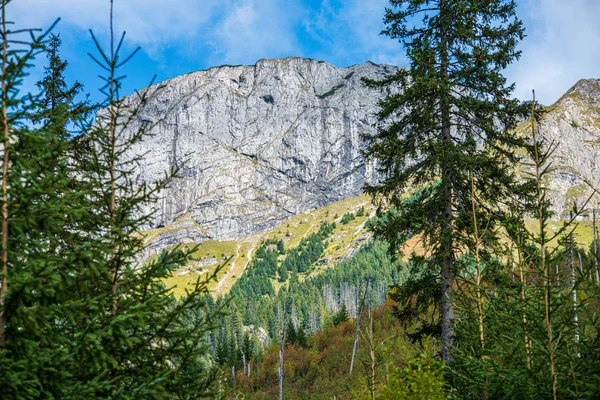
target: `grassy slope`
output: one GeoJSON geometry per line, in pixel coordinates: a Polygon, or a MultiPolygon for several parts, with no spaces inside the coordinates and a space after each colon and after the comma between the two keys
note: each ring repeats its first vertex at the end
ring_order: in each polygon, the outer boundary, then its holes
{"type": "MultiPolygon", "coordinates": [[[[309,213],[295,216],[286,221],[276,228],[266,233],[249,236],[236,241],[227,241],[223,242],[211,240],[201,243],[194,253],[195,260],[188,266],[180,269],[166,282],[177,296],[183,295],[187,287],[204,274],[214,270],[217,266],[225,263],[216,281],[209,286],[215,296],[228,292],[245,269],[255,250],[263,240],[269,239],[283,240],[287,249],[296,247],[304,237],[317,231],[323,221],[337,221],[337,226],[329,238],[329,243],[322,258],[317,262],[315,270],[310,275],[316,275],[344,259],[353,255],[370,236],[364,225],[369,216],[373,215],[375,209],[367,196],[363,195],[333,203],[325,207],[314,210],[309,213]],[[365,215],[345,224],[340,224],[341,217],[347,212],[355,213],[361,206],[365,206],[365,215]]],[[[575,231],[575,240],[587,247],[592,241],[593,234],[590,221],[580,221],[575,231]]],[[[404,252],[407,256],[414,250],[421,252],[418,238],[413,238],[407,244],[404,252]]],[[[172,227],[166,227],[144,233],[150,241],[166,230],[177,229],[172,227]]],[[[562,223],[554,221],[549,223],[550,230],[557,230],[562,223]]],[[[535,221],[528,221],[527,228],[535,231],[535,221]]],[[[283,284],[273,279],[273,285],[277,291],[283,284]]],[[[195,243],[187,243],[182,246],[195,247],[195,243]]],[[[300,274],[300,280],[306,279],[305,274],[300,274]]],[[[170,226],[176,226],[179,220],[170,226]]]]}
{"type": "MultiPolygon", "coordinates": [[[[212,240],[201,243],[194,253],[194,261],[188,266],[179,270],[165,283],[172,288],[176,296],[184,295],[186,288],[194,282],[200,276],[214,270],[217,266],[226,262],[218,277],[218,281],[209,285],[215,296],[226,293],[232,286],[245,269],[255,250],[263,240],[270,238],[284,241],[286,249],[297,247],[301,240],[308,235],[317,231],[323,221],[337,221],[337,227],[330,237],[329,244],[322,259],[317,263],[317,267],[313,274],[317,274],[327,268],[352,255],[365,241],[368,236],[364,224],[370,215],[375,211],[366,194],[333,203],[325,207],[314,210],[308,213],[295,216],[286,221],[278,227],[268,232],[249,236],[236,241],[221,242],[212,240]],[[361,206],[365,206],[365,215],[345,224],[340,223],[341,217],[348,212],[355,213],[361,206]]],[[[169,226],[145,232],[148,244],[162,233],[176,230],[179,224],[189,224],[188,217],[185,215],[169,226]]],[[[283,283],[273,281],[274,288],[278,289],[283,283]]],[[[189,248],[195,247],[195,243],[187,243],[182,245],[189,248]]],[[[300,275],[301,280],[306,277],[300,275]]]]}

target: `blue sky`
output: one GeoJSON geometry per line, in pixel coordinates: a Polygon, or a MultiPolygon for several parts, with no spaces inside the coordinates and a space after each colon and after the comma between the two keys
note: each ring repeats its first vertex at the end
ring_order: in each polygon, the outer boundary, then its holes
{"type": "MultiPolygon", "coordinates": [[[[378,34],[383,28],[382,18],[388,0],[115,0],[115,31],[127,31],[126,47],[130,50],[141,45],[142,50],[124,69],[129,78],[123,90],[127,92],[144,87],[156,73],[158,81],[196,70],[224,64],[253,64],[259,59],[294,55],[324,60],[338,66],[346,66],[370,60],[379,63],[406,65],[403,49],[397,42],[378,34]]],[[[525,23],[528,37],[520,44],[524,56],[506,71],[508,79],[517,83],[516,96],[529,99],[532,87],[536,89],[539,99],[546,104],[552,103],[580,78],[600,78],[600,0],[518,0],[519,15],[525,23]]],[[[101,72],[86,54],[94,51],[88,29],[92,29],[105,44],[108,39],[109,0],[14,0],[8,9],[8,18],[16,22],[18,26],[47,27],[59,16],[61,21],[55,30],[63,39],[62,56],[69,61],[68,79],[81,81],[89,92],[94,92],[102,85],[97,75],[101,72]]],[[[28,86],[41,76],[41,67],[32,71],[28,86]]]]}

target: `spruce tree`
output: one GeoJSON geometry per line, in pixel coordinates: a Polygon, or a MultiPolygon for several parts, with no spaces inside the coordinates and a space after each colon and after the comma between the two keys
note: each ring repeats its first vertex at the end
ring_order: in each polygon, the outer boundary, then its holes
{"type": "Polygon", "coordinates": [[[591,278],[592,265],[583,262],[583,257],[575,257],[574,233],[576,221],[592,198],[588,197],[583,208],[575,207],[570,218],[557,227],[549,225],[553,214],[547,194],[547,185],[552,169],[550,159],[557,143],[546,143],[539,135],[536,119],[532,117],[529,132],[532,136],[532,144],[529,148],[530,168],[522,172],[536,188],[527,201],[532,203],[531,212],[526,214],[518,207],[511,207],[511,214],[503,222],[508,246],[512,249],[505,258],[498,258],[495,266],[486,268],[485,285],[493,295],[488,296],[486,307],[477,309],[468,294],[460,297],[461,320],[457,327],[462,337],[453,368],[455,389],[465,398],[519,398],[526,399],[549,398],[598,398],[597,380],[599,352],[597,346],[599,328],[597,319],[598,287],[591,278]],[[481,324],[477,317],[483,312],[485,319],[485,352],[478,350],[481,334],[481,324]],[[526,217],[534,223],[531,229],[526,229],[526,217]]]}
{"type": "Polygon", "coordinates": [[[156,202],[158,193],[169,185],[177,170],[165,171],[165,178],[155,182],[135,182],[135,168],[143,157],[132,150],[148,134],[154,125],[146,125],[133,130],[128,123],[138,116],[161,87],[152,86],[126,98],[119,96],[123,78],[118,71],[138,50],[127,56],[122,55],[125,33],[117,40],[112,34],[112,4],[111,0],[111,34],[106,51],[92,34],[99,55],[93,58],[106,72],[105,85],[101,90],[106,99],[87,133],[91,145],[82,160],[81,179],[91,185],[88,214],[90,243],[93,248],[94,258],[90,267],[97,272],[90,295],[93,299],[94,319],[82,319],[87,335],[97,338],[91,343],[71,349],[73,354],[82,361],[75,373],[82,382],[98,380],[96,386],[88,386],[89,392],[77,394],[87,398],[195,398],[207,395],[213,372],[208,351],[207,336],[213,326],[214,313],[209,310],[210,303],[207,299],[209,281],[217,276],[219,268],[207,277],[198,277],[181,298],[175,299],[163,282],[188,261],[195,249],[176,249],[164,252],[154,259],[145,262],[143,254],[145,238],[139,229],[151,225],[153,216],[144,211],[149,203],[156,202]]]}
{"type": "Polygon", "coordinates": [[[65,137],[67,136],[66,123],[76,123],[86,116],[89,109],[87,102],[76,103],[76,97],[83,92],[83,85],[77,81],[71,86],[65,81],[65,74],[68,62],[60,57],[60,47],[62,43],[60,36],[51,33],[45,46],[44,49],[48,65],[44,67],[44,77],[36,84],[42,93],[42,97],[40,100],[40,109],[38,115],[34,116],[34,120],[38,120],[42,118],[51,118],[56,115],[53,113],[61,107],[66,107],[73,113],[72,118],[68,121],[52,121],[60,126],[61,123],[65,125],[65,129],[62,133],[65,137]]]}
{"type": "MultiPolygon", "coordinates": [[[[207,279],[199,279],[177,300],[163,282],[188,261],[192,251],[169,250],[148,261],[143,260],[144,238],[139,229],[153,217],[144,213],[144,205],[156,199],[155,194],[169,183],[171,175],[160,181],[139,185],[134,182],[133,173],[138,157],[132,155],[131,146],[143,139],[147,129],[132,132],[127,124],[148,102],[153,92],[147,89],[132,100],[122,99],[118,93],[122,80],[115,72],[129,58],[120,56],[123,41],[112,42],[108,53],[98,46],[107,76],[107,99],[92,126],[79,133],[90,145],[76,150],[65,128],[77,118],[72,106],[72,98],[64,97],[62,72],[55,76],[57,82],[48,81],[41,94],[23,94],[19,91],[33,59],[48,47],[48,33],[40,34],[32,29],[29,45],[10,32],[6,12],[7,0],[1,3],[0,37],[2,44],[0,62],[2,70],[0,100],[2,137],[0,141],[1,169],[0,295],[0,398],[120,398],[197,398],[209,395],[212,372],[207,335],[213,325],[214,310],[208,296],[207,279]]],[[[62,65],[55,60],[56,71],[62,65]]]]}
{"type": "MultiPolygon", "coordinates": [[[[1,148],[2,166],[1,173],[0,294],[0,398],[25,398],[60,397],[59,382],[69,379],[69,372],[58,368],[60,364],[69,362],[68,339],[61,334],[61,324],[71,316],[79,305],[68,297],[76,279],[68,270],[70,264],[82,266],[78,259],[81,253],[73,252],[67,257],[58,256],[55,250],[61,247],[60,236],[64,224],[81,215],[82,199],[77,193],[65,195],[55,189],[64,187],[67,180],[64,155],[66,144],[56,133],[55,124],[46,122],[36,126],[31,121],[31,115],[42,107],[40,96],[22,93],[20,89],[36,56],[40,55],[48,34],[32,30],[25,31],[30,35],[30,42],[22,41],[16,32],[11,32],[6,10],[7,1],[2,1],[0,8],[1,16],[0,25],[1,103],[0,124],[2,128],[1,148]]],[[[53,113],[53,120],[66,120],[70,116],[64,108],[53,113]]]]}
{"type": "MultiPolygon", "coordinates": [[[[516,5],[513,0],[391,0],[384,19],[387,28],[381,33],[399,41],[404,47],[411,67],[396,72],[378,81],[367,80],[367,85],[387,89],[388,96],[380,101],[380,127],[377,133],[367,138],[366,157],[375,160],[382,179],[365,190],[376,199],[392,207],[385,221],[375,227],[376,234],[390,242],[392,251],[399,255],[403,241],[413,235],[420,235],[426,251],[426,257],[413,255],[411,279],[396,293],[401,305],[399,314],[408,318],[423,310],[434,309],[440,312],[439,323],[423,323],[421,333],[440,333],[442,340],[442,356],[445,363],[452,360],[455,315],[453,301],[455,280],[460,271],[456,262],[462,249],[470,245],[466,234],[471,228],[471,176],[474,180],[478,208],[494,209],[515,191],[513,167],[516,162],[515,148],[522,145],[522,139],[511,131],[524,111],[519,102],[510,98],[515,85],[508,85],[502,71],[521,54],[515,47],[524,35],[524,29],[515,12],[516,5]],[[422,189],[409,201],[405,201],[404,195],[410,187],[422,189]],[[414,308],[413,298],[418,300],[420,307],[414,308]]],[[[486,221],[492,231],[501,213],[486,221]]]]}

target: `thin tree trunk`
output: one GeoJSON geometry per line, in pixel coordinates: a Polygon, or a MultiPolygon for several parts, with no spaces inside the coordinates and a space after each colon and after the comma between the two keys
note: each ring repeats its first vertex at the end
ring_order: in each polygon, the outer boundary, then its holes
{"type": "Polygon", "coordinates": [[[366,284],[365,291],[362,300],[361,304],[359,305],[358,312],[356,318],[356,325],[355,338],[352,355],[349,374],[351,375],[353,371],[353,367],[355,359],[356,354],[358,349],[358,345],[360,328],[360,320],[365,300],[369,285],[369,279],[367,279],[366,284]]]}
{"type": "Polygon", "coordinates": [[[283,398],[283,344],[281,350],[280,348],[279,357],[280,364],[279,367],[279,399],[282,400],[283,398]]]}
{"type": "Polygon", "coordinates": [[[475,251],[476,273],[476,285],[477,303],[479,326],[479,331],[481,352],[481,356],[483,359],[485,349],[484,330],[483,311],[481,289],[481,278],[480,255],[480,240],[477,223],[476,208],[475,189],[474,178],[471,174],[471,186],[472,204],[473,222],[475,241],[475,251]]]}
{"type": "Polygon", "coordinates": [[[110,31],[111,49],[110,94],[110,103],[109,108],[110,120],[109,124],[110,134],[110,185],[111,189],[110,196],[109,213],[112,243],[111,256],[111,261],[113,265],[112,287],[113,295],[113,307],[115,312],[118,307],[118,298],[117,294],[118,288],[118,274],[117,245],[116,243],[117,239],[114,229],[114,225],[116,205],[116,179],[115,175],[116,169],[116,137],[117,111],[115,110],[116,92],[116,87],[114,79],[115,75],[114,31],[113,30],[113,0],[110,1],[110,31]]]}
{"type": "MultiPolygon", "coordinates": [[[[575,269],[574,261],[573,246],[573,242],[571,242],[571,270],[572,292],[572,297],[574,312],[575,337],[575,345],[579,348],[579,333],[577,305],[577,297],[575,269]]],[[[581,357],[578,349],[575,356],[581,357]]],[[[572,235],[571,233],[571,241],[572,239],[572,235]]]]}
{"type": "MultiPolygon", "coordinates": [[[[450,363],[452,359],[452,351],[454,335],[454,324],[453,289],[454,276],[453,267],[453,241],[452,182],[453,178],[451,170],[448,164],[448,156],[444,155],[441,165],[442,173],[442,194],[444,202],[444,222],[442,227],[440,243],[443,260],[441,268],[441,322],[442,358],[445,363],[450,363]]],[[[441,58],[440,63],[441,75],[443,79],[442,88],[441,111],[442,135],[445,146],[444,152],[452,146],[451,128],[450,105],[448,90],[448,56],[446,27],[446,0],[440,0],[440,34],[441,58]]]]}
{"type": "Polygon", "coordinates": [[[541,164],[535,126],[535,91],[533,91],[532,114],[532,131],[534,144],[536,173],[536,184],[538,212],[540,248],[541,252],[540,269],[544,273],[545,287],[544,295],[545,311],[545,322],[547,333],[547,348],[549,356],[549,361],[551,373],[553,399],[557,400],[557,379],[555,370],[554,349],[553,331],[550,308],[551,308],[551,287],[552,283],[551,276],[551,264],[546,262],[546,238],[544,228],[544,218],[545,214],[543,200],[543,191],[541,179],[541,164]]]}
{"type": "Polygon", "coordinates": [[[600,284],[599,268],[598,251],[598,233],[596,223],[596,209],[593,209],[593,233],[594,247],[593,245],[594,253],[594,259],[596,284],[600,284]]]}
{"type": "Polygon", "coordinates": [[[282,320],[281,339],[281,343],[279,355],[279,360],[280,362],[278,374],[279,376],[279,400],[283,400],[283,377],[284,371],[283,356],[285,341],[285,306],[284,304],[282,320]]]}
{"type": "Polygon", "coordinates": [[[2,57],[2,99],[3,147],[3,157],[2,194],[2,236],[0,253],[1,253],[2,272],[0,292],[0,347],[4,347],[6,339],[4,309],[4,301],[8,288],[8,176],[9,154],[9,131],[8,112],[7,75],[7,31],[5,3],[2,3],[2,38],[3,42],[2,57]]]}
{"type": "Polygon", "coordinates": [[[369,351],[370,357],[370,389],[371,399],[375,399],[375,369],[376,365],[375,350],[373,332],[373,320],[370,307],[369,308],[369,341],[370,353],[369,351]]]}
{"type": "Polygon", "coordinates": [[[519,241],[521,242],[517,248],[517,254],[519,266],[519,277],[521,284],[521,288],[520,295],[523,308],[522,315],[524,338],[526,352],[527,366],[529,370],[532,366],[531,355],[531,340],[528,336],[527,331],[528,324],[527,323],[526,306],[527,308],[526,295],[526,280],[525,267],[523,259],[522,248],[522,231],[519,234],[519,241]]]}

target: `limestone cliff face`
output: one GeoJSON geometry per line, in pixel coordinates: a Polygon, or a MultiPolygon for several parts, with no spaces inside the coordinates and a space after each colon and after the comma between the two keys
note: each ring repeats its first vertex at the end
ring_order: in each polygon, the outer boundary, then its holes
{"type": "MultiPolygon", "coordinates": [[[[549,184],[551,191],[548,196],[558,214],[567,214],[574,201],[581,205],[592,192],[589,184],[600,190],[600,79],[585,79],[578,82],[553,105],[547,108],[547,112],[540,124],[539,129],[540,133],[548,143],[556,143],[557,147],[552,159],[553,170],[552,179],[549,184]]],[[[597,207],[599,199],[595,199],[590,205],[597,207]]]]}
{"type": "Polygon", "coordinates": [[[271,229],[289,217],[346,198],[360,194],[364,183],[373,179],[374,167],[363,162],[361,155],[361,134],[374,132],[379,92],[364,87],[360,77],[378,78],[395,71],[397,67],[367,63],[340,69],[321,61],[291,57],[283,59],[269,59],[258,61],[254,66],[221,66],[170,79],[138,116],[133,126],[144,123],[156,124],[149,137],[132,151],[145,155],[136,173],[138,182],[153,182],[173,166],[181,167],[180,174],[154,207],[156,218],[153,228],[162,227],[155,232],[150,252],[172,244],[203,241],[208,239],[229,240],[271,229]]]}
{"type": "MultiPolygon", "coordinates": [[[[158,204],[149,207],[156,215],[151,231],[150,254],[173,244],[191,242],[198,243],[208,239],[231,240],[271,229],[290,217],[360,193],[364,184],[374,179],[375,166],[365,163],[361,156],[362,134],[375,132],[377,101],[383,94],[362,85],[361,77],[380,78],[397,70],[395,66],[366,63],[345,68],[337,68],[325,62],[294,57],[260,60],[254,66],[223,66],[195,72],[168,80],[137,117],[131,129],[147,123],[155,125],[150,134],[132,151],[145,156],[135,174],[137,182],[154,182],[173,166],[180,167],[180,177],[162,194],[158,204]]],[[[574,199],[581,201],[590,190],[581,177],[600,187],[600,80],[581,80],[548,110],[540,125],[540,133],[549,141],[556,141],[558,147],[553,159],[555,168],[549,196],[557,211],[565,213],[574,199]]]]}

